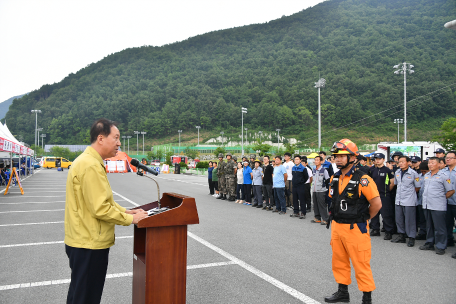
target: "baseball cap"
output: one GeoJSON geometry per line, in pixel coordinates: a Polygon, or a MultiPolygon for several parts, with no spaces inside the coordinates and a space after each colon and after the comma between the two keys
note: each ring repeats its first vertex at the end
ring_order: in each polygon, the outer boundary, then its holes
{"type": "Polygon", "coordinates": [[[373,157],[371,158],[377,159],[375,158],[381,159],[385,159],[385,155],[382,153],[375,153],[373,157]]]}
{"type": "Polygon", "coordinates": [[[413,162],[417,162],[421,161],[421,158],[417,156],[412,156],[410,158],[412,163],[413,162]]]}
{"type": "Polygon", "coordinates": [[[435,153],[445,153],[445,150],[441,148],[437,148],[434,152],[435,153]]]}

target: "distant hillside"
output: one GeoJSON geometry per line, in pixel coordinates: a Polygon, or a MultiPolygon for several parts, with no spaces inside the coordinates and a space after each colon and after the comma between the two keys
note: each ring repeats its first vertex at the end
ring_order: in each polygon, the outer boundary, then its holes
{"type": "Polygon", "coordinates": [[[8,99],[0,103],[0,119],[3,119],[8,111],[8,110],[14,99],[20,98],[27,94],[22,94],[8,99]]]}
{"type": "MultiPolygon", "coordinates": [[[[408,119],[409,129],[436,130],[444,119],[456,111],[455,81],[456,69],[456,32],[443,28],[444,24],[456,16],[456,2],[444,0],[330,0],[292,15],[265,23],[212,32],[162,47],[143,47],[127,49],[89,65],[58,83],[44,86],[14,102],[7,114],[8,126],[14,134],[22,135],[27,142],[33,142],[35,119],[30,109],[42,109],[38,122],[47,134],[46,142],[52,144],[81,144],[87,141],[89,127],[96,118],[105,117],[118,121],[123,135],[127,135],[137,131],[147,131],[149,139],[177,134],[178,129],[196,133],[195,126],[200,125],[206,131],[240,133],[241,119],[241,106],[249,108],[243,122],[249,130],[273,131],[279,127],[282,135],[297,134],[299,139],[311,143],[316,141],[318,115],[317,110],[317,90],[314,86],[320,75],[328,81],[322,92],[323,145],[328,147],[333,139],[352,131],[368,138],[396,134],[397,128],[392,119],[403,117],[403,76],[393,74],[395,64],[407,61],[415,65],[415,73],[407,78],[408,119]],[[447,89],[435,93],[430,92],[452,84],[447,89]],[[382,111],[381,115],[369,117],[382,111]],[[329,130],[344,127],[337,131],[329,130]]],[[[424,132],[416,132],[417,136],[408,140],[422,139],[424,132]]]]}

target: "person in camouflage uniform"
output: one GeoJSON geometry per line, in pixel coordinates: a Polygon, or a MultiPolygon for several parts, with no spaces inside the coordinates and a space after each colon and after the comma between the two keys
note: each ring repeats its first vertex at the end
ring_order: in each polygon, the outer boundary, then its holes
{"type": "Polygon", "coordinates": [[[236,179],[235,181],[237,166],[233,159],[232,160],[232,155],[231,153],[227,153],[226,158],[227,158],[227,162],[225,166],[225,172],[226,188],[226,192],[229,196],[229,200],[231,201],[235,201],[236,193],[236,179]]]}
{"type": "MultiPolygon", "coordinates": [[[[233,159],[235,163],[236,167],[237,168],[237,156],[235,155],[233,155],[233,159]]],[[[237,185],[237,174],[233,175],[235,176],[235,183],[233,184],[237,185]]],[[[237,170],[236,168],[236,172],[237,170]]]]}
{"type": "Polygon", "coordinates": [[[220,152],[218,156],[219,160],[217,174],[219,181],[218,183],[220,196],[216,199],[219,199],[226,200],[226,188],[225,171],[225,167],[226,163],[223,160],[223,154],[221,153],[220,152]]]}
{"type": "Polygon", "coordinates": [[[250,156],[249,167],[253,170],[255,168],[255,164],[256,154],[251,154],[250,156]]]}

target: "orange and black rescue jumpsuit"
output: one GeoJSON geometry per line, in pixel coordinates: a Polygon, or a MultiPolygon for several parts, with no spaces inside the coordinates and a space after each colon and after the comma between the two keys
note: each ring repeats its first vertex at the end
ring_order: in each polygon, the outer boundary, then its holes
{"type": "MultiPolygon", "coordinates": [[[[332,220],[331,234],[331,243],[333,255],[332,258],[332,268],[335,279],[338,284],[351,285],[351,275],[350,258],[354,268],[359,290],[365,292],[370,292],[376,289],[370,265],[371,253],[371,242],[368,221],[365,223],[357,223],[354,225],[343,223],[338,223],[336,219],[332,220]]],[[[364,196],[369,201],[374,198],[379,196],[379,192],[375,183],[369,175],[362,175],[358,188],[360,197],[364,196]]],[[[337,173],[331,179],[331,183],[334,178],[339,178],[338,183],[339,195],[341,195],[352,177],[354,172],[352,168],[346,175],[342,175],[339,170],[340,177],[337,173]]],[[[333,191],[329,187],[329,196],[332,197],[333,191]]]]}

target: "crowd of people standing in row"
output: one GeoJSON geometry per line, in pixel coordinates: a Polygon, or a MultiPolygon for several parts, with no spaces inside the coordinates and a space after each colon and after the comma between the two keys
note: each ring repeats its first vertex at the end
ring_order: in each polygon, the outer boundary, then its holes
{"type": "MultiPolygon", "coordinates": [[[[456,176],[456,154],[453,150],[447,153],[442,149],[436,149],[435,156],[423,161],[417,156],[406,157],[400,152],[393,153],[387,162],[383,153],[377,153],[373,156],[374,166],[366,166],[367,158],[358,154],[355,170],[362,170],[373,179],[379,191],[382,207],[377,215],[370,220],[370,236],[379,236],[384,232],[384,240],[389,240],[394,243],[406,243],[408,247],[413,247],[416,240],[426,240],[425,244],[418,249],[425,250],[434,250],[438,254],[444,254],[447,246],[454,246],[454,228],[456,216],[456,196],[454,195],[456,176]],[[380,229],[380,214],[384,228],[380,229]],[[394,234],[398,235],[393,239],[394,234]]],[[[219,162],[209,162],[208,177],[210,194],[217,199],[231,201],[284,215],[288,210],[292,211],[290,217],[304,219],[313,207],[314,214],[311,222],[327,226],[330,219],[329,208],[332,202],[329,193],[331,177],[339,171],[332,156],[327,157],[323,150],[314,160],[314,168],[310,167],[306,156],[295,155],[294,157],[289,153],[272,158],[266,155],[257,159],[255,154],[250,154],[250,160],[244,157],[238,162],[237,157],[227,153],[225,162],[223,154],[219,154],[219,162]]]]}

